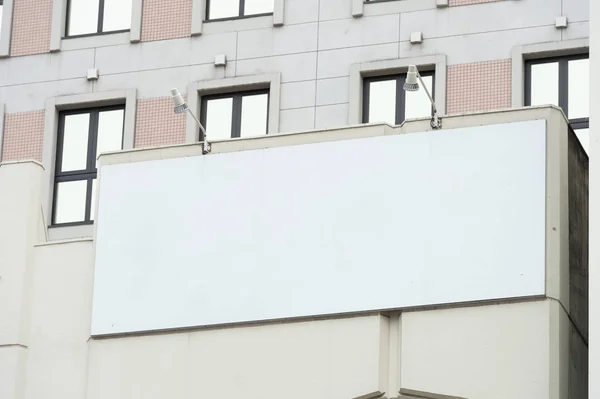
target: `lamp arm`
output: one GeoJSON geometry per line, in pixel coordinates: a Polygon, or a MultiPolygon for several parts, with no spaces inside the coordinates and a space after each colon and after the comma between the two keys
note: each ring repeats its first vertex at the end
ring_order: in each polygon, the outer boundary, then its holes
{"type": "Polygon", "coordinates": [[[190,108],[188,106],[187,110],[197,124],[201,130],[203,134],[203,153],[205,154],[209,153],[211,149],[210,144],[208,141],[206,131],[205,129],[199,120],[194,114],[190,108]]]}
{"type": "Polygon", "coordinates": [[[433,98],[432,97],[422,79],[420,73],[417,72],[417,76],[428,97],[433,107],[434,114],[437,114],[437,108],[433,98]]]}

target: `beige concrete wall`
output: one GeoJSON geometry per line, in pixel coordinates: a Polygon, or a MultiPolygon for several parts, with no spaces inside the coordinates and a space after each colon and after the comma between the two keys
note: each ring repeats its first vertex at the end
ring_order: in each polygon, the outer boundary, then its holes
{"type": "Polygon", "coordinates": [[[88,399],[112,398],[116,399],[177,397],[182,398],[197,398],[212,397],[281,398],[282,394],[291,399],[319,398],[336,399],[349,398],[380,389],[379,375],[380,316],[356,318],[213,330],[185,333],[90,341],[88,399]]]}
{"type": "Polygon", "coordinates": [[[28,350],[26,399],[42,398],[53,399],[77,399],[85,397],[88,345],[90,322],[93,275],[93,243],[89,241],[36,247],[34,253],[32,287],[30,345],[28,350]]]}
{"type": "Polygon", "coordinates": [[[402,322],[401,387],[469,398],[549,398],[550,376],[548,370],[550,358],[550,300],[514,304],[404,313],[401,317],[402,322]]]}
{"type": "Polygon", "coordinates": [[[0,398],[21,398],[25,388],[24,382],[26,355],[29,343],[32,265],[32,254],[33,242],[36,236],[36,225],[40,210],[39,198],[42,167],[38,164],[31,162],[20,164],[0,164],[0,398]]]}

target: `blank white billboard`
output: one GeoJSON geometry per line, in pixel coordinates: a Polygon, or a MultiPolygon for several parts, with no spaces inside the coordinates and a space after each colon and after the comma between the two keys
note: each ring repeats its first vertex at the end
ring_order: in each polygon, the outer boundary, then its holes
{"type": "Polygon", "coordinates": [[[545,120],[518,123],[369,138],[105,166],[101,168],[93,306],[92,335],[98,335],[298,317],[538,295],[545,294],[545,120]]]}

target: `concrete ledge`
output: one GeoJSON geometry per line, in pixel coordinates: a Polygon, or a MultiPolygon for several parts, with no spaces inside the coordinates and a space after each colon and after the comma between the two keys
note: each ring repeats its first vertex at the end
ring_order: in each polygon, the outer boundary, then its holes
{"type": "Polygon", "coordinates": [[[28,160],[22,160],[12,161],[2,162],[0,163],[0,167],[4,166],[8,166],[22,164],[34,164],[40,167],[44,170],[45,170],[43,164],[36,160],[30,159],[26,159],[28,160]]]}

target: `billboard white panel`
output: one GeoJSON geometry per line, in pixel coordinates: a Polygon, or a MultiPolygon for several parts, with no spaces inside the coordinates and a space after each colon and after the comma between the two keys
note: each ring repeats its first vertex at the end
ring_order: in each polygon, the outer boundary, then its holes
{"type": "Polygon", "coordinates": [[[376,310],[545,294],[545,120],[517,123],[360,139],[106,166],[101,168],[92,326],[92,335],[109,334],[376,310]]]}

